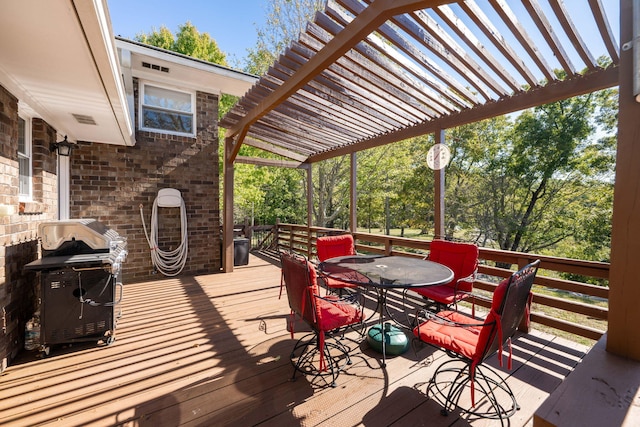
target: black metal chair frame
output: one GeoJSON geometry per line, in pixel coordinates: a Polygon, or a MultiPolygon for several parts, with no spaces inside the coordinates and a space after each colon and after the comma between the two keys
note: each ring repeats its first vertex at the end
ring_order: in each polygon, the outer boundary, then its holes
{"type": "MultiPolygon", "coordinates": [[[[474,366],[474,361],[454,351],[443,349],[452,359],[444,362],[437,368],[429,382],[426,393],[443,406],[441,413],[446,416],[457,408],[473,417],[500,420],[501,425],[520,408],[512,390],[497,370],[484,363],[494,353],[501,350],[504,345],[514,334],[523,318],[526,306],[539,263],[537,259],[509,277],[507,287],[499,308],[497,320],[485,323],[468,316],[470,323],[461,323],[453,322],[426,310],[418,311],[425,319],[459,327],[490,327],[490,338],[486,343],[479,359],[474,366]],[[459,406],[460,397],[467,386],[478,387],[481,395],[480,405],[476,405],[472,398],[472,408],[459,406]],[[486,404],[490,405],[486,410],[481,408],[486,404]],[[465,366],[458,366],[461,360],[465,366]],[[511,402],[503,404],[505,400],[511,402]]],[[[501,363],[503,356],[499,353],[501,363]]],[[[427,343],[439,348],[436,344],[427,343]]],[[[476,294],[473,298],[479,298],[476,294]]]]}
{"type": "Polygon", "coordinates": [[[290,360],[294,368],[291,380],[295,382],[297,371],[311,378],[311,383],[317,385],[317,380],[322,380],[326,386],[336,387],[336,381],[340,373],[346,366],[351,364],[350,349],[344,343],[345,333],[348,328],[361,329],[359,333],[362,335],[364,328],[362,306],[353,294],[341,299],[333,295],[323,296],[308,291],[311,287],[309,266],[306,257],[296,253],[281,251],[280,256],[283,268],[283,279],[289,293],[289,286],[286,282],[285,261],[288,257],[295,263],[299,263],[301,268],[305,268],[304,281],[309,297],[310,310],[315,313],[316,300],[324,300],[334,304],[347,304],[355,306],[360,312],[360,322],[347,324],[335,329],[324,331],[324,343],[321,345],[320,338],[321,332],[315,322],[307,318],[302,314],[292,309],[292,315],[297,315],[314,330],[298,339],[290,354],[290,360]],[[316,365],[317,359],[326,361],[326,369],[316,365]]]}

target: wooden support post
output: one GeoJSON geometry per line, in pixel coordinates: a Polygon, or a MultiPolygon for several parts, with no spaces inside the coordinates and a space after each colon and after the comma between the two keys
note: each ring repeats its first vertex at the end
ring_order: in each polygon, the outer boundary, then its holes
{"type": "Polygon", "coordinates": [[[313,189],[312,168],[312,164],[306,164],[305,168],[307,177],[307,249],[309,258],[312,252],[311,232],[310,228],[313,224],[313,189]]]}
{"type": "MultiPolygon", "coordinates": [[[[633,48],[622,48],[620,56],[618,138],[612,226],[611,255],[609,283],[609,306],[607,344],[607,351],[620,356],[640,361],[640,335],[637,330],[640,323],[640,311],[638,307],[640,292],[637,263],[640,258],[640,166],[640,104],[635,99],[633,92],[633,82],[640,77],[633,74],[633,48]]],[[[620,39],[623,45],[632,40],[633,15],[632,8],[633,0],[620,0],[620,39]]]]}
{"type": "Polygon", "coordinates": [[[357,153],[351,153],[350,158],[350,170],[351,174],[350,179],[350,230],[353,234],[357,232],[357,153]]]}
{"type": "MultiPolygon", "coordinates": [[[[445,168],[443,168],[434,171],[434,237],[437,239],[444,239],[445,235],[444,217],[445,213],[445,168]]],[[[445,130],[440,130],[435,132],[435,144],[444,143],[445,137],[445,130]]]]}
{"type": "Polygon", "coordinates": [[[233,150],[233,138],[225,138],[224,163],[223,206],[223,249],[222,260],[223,272],[227,273],[233,271],[234,264],[233,231],[234,226],[233,209],[234,187],[234,164],[230,157],[233,150]]]}

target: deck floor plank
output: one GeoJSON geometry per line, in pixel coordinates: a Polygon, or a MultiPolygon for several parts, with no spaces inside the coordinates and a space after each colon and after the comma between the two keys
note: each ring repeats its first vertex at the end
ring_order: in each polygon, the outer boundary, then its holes
{"type": "MultiPolygon", "coordinates": [[[[179,278],[159,278],[154,281],[125,285],[121,319],[117,326],[115,342],[109,346],[85,343],[53,347],[49,357],[42,359],[33,353],[25,352],[0,376],[0,426],[170,426],[249,425],[272,426],[358,425],[375,427],[391,425],[468,426],[487,426],[492,424],[481,420],[469,420],[455,412],[443,418],[438,404],[426,396],[426,384],[437,366],[449,358],[442,352],[427,346],[387,359],[387,369],[380,368],[380,355],[368,348],[353,331],[348,333],[353,362],[339,376],[336,387],[319,387],[299,374],[297,381],[290,381],[293,370],[288,357],[294,342],[286,329],[289,313],[286,295],[280,297],[280,269],[253,255],[249,266],[237,267],[233,273],[179,278]]],[[[510,426],[526,426],[537,408],[581,359],[586,348],[547,334],[533,333],[514,340],[514,370],[505,373],[523,409],[510,419],[510,426]]],[[[396,307],[398,300],[392,295],[389,301],[396,307]]],[[[305,332],[299,328],[295,340],[305,332]]]]}

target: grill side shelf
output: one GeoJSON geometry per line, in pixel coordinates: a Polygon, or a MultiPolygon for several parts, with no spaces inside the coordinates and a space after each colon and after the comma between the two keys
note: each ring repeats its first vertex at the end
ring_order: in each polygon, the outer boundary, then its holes
{"type": "Polygon", "coordinates": [[[31,262],[23,267],[27,270],[45,270],[69,267],[88,267],[105,265],[109,265],[113,263],[113,257],[109,254],[78,254],[80,255],[56,256],[50,256],[41,258],[31,262]]]}

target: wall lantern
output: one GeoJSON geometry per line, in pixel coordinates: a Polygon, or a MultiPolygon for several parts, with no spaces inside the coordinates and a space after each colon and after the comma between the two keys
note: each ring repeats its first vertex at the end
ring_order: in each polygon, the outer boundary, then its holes
{"type": "Polygon", "coordinates": [[[68,141],[66,135],[63,141],[52,143],[50,146],[50,151],[53,152],[57,150],[59,156],[63,156],[67,157],[70,156],[71,152],[76,146],[68,141]]]}

